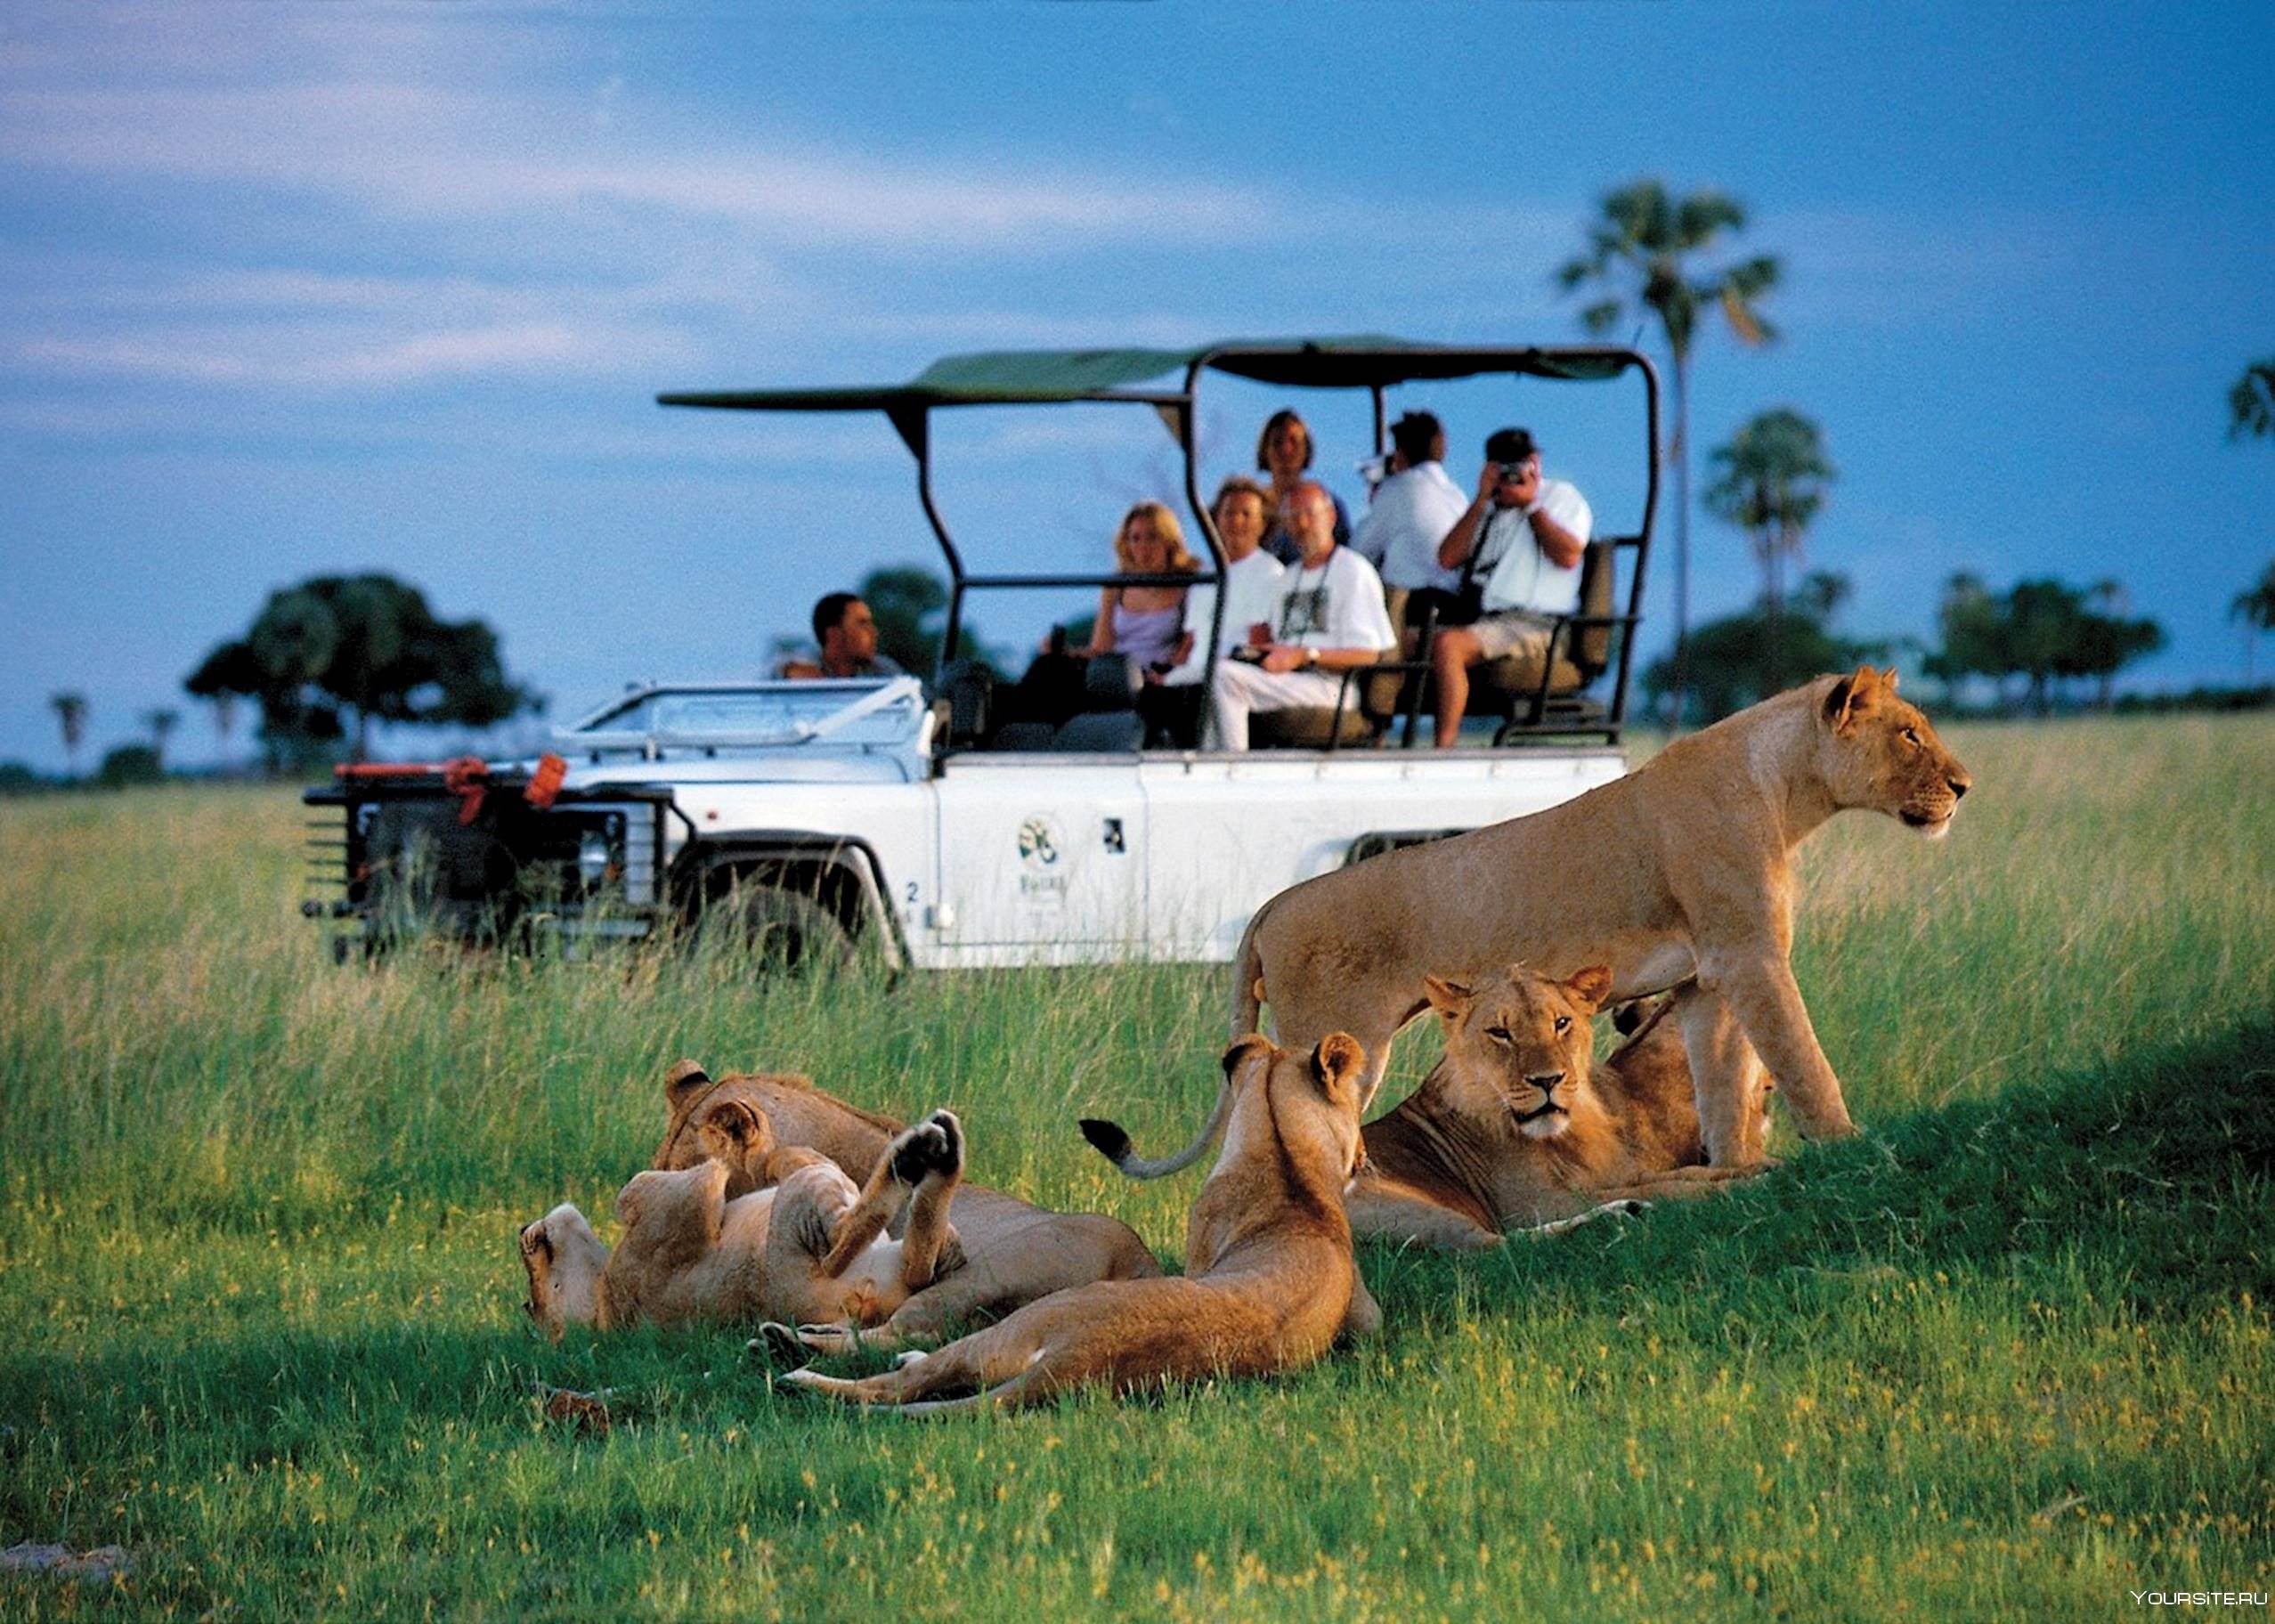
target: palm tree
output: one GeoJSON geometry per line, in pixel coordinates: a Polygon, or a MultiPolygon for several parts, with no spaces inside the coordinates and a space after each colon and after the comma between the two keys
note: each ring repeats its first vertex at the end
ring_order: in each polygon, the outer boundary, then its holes
{"type": "Polygon", "coordinates": [[[1588,250],[1561,267],[1556,279],[1567,293],[1588,284],[1600,285],[1608,295],[1580,313],[1587,330],[1599,335],[1647,312],[1663,332],[1672,363],[1674,411],[1665,457],[1676,474],[1676,642],[1672,690],[1679,720],[1688,610],[1688,545],[1687,384],[1691,351],[1703,313],[1717,306],[1741,342],[1758,346],[1775,336],[1754,305],[1779,280],[1777,258],[1764,255],[1718,269],[1701,271],[1693,263],[1721,233],[1744,229],[1744,206],[1724,193],[1704,190],[1677,200],[1660,180],[1645,177],[1603,198],[1600,220],[1590,228],[1588,250]]]}
{"type": "Polygon", "coordinates": [[[1825,483],[1836,476],[1814,422],[1788,407],[1759,414],[1710,456],[1720,473],[1702,495],[1709,512],[1749,532],[1764,574],[1763,603],[1767,643],[1767,693],[1783,687],[1786,675],[1782,660],[1784,564],[1789,556],[1798,561],[1806,528],[1824,503],[1825,483]]]}
{"type": "Polygon", "coordinates": [[[1817,425],[1793,410],[1781,407],[1758,415],[1736,432],[1730,443],[1712,452],[1710,459],[1719,471],[1702,499],[1710,513],[1749,532],[1764,572],[1764,600],[1774,616],[1783,605],[1784,562],[1799,557],[1807,527],[1824,504],[1825,485],[1838,475],[1824,452],[1817,425]]]}
{"type": "Polygon", "coordinates": [[[151,736],[154,759],[162,770],[167,739],[181,720],[179,710],[167,708],[157,708],[143,713],[142,719],[151,736]]]}
{"type": "Polygon", "coordinates": [[[2263,437],[2275,435],[2275,356],[2249,364],[2230,391],[2230,423],[2229,438],[2239,440],[2247,434],[2263,437]]]}
{"type": "Polygon", "coordinates": [[[2275,629],[2275,560],[2271,560],[2255,585],[2231,600],[2230,618],[2242,620],[2247,626],[2245,680],[2248,686],[2253,681],[2255,645],[2260,635],[2275,629]]]}
{"type": "Polygon", "coordinates": [[[67,762],[71,777],[77,777],[77,754],[83,739],[88,704],[85,695],[75,692],[58,692],[49,695],[49,703],[57,715],[67,755],[67,762]]]}

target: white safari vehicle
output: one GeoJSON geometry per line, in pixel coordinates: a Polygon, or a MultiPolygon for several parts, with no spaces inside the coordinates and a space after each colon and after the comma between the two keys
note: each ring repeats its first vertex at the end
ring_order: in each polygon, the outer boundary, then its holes
{"type": "Polygon", "coordinates": [[[1223,556],[1193,467],[1195,392],[1211,370],[1289,387],[1369,390],[1380,450],[1386,391],[1406,383],[1502,374],[1587,382],[1639,372],[1645,408],[1636,440],[1650,474],[1639,532],[1591,542],[1580,613],[1565,624],[1548,667],[1477,685],[1475,700],[1501,720],[1491,747],[1437,750],[1417,736],[1427,678],[1410,662],[1347,682],[1337,710],[1282,718],[1288,743],[1236,753],[1148,745],[1118,655],[1091,663],[1085,711],[1057,728],[1001,721],[995,676],[974,661],[947,661],[927,692],[915,678],[642,686],[557,733],[555,750],[533,763],[352,766],[305,799],[318,808],[311,916],[339,921],[342,954],[402,931],[443,930],[475,938],[638,937],[669,929],[715,935],[777,966],[832,962],[864,950],[895,968],[948,968],[1113,960],[1228,961],[1258,905],[1296,881],[1392,849],[1544,808],[1622,773],[1619,743],[1655,498],[1656,380],[1640,354],[1607,347],[1460,348],[1362,339],[1228,345],[1190,352],[1019,353],[948,358],[905,386],[660,396],[665,404],[757,410],[884,411],[915,457],[918,494],[952,578],[944,647],[954,650],[967,593],[1102,585],[1101,575],[972,575],[931,499],[929,423],[937,410],[1121,400],[1158,410],[1183,453],[1186,493],[1214,581],[1223,556]],[[1182,386],[1142,386],[1182,369],[1182,386]]]}

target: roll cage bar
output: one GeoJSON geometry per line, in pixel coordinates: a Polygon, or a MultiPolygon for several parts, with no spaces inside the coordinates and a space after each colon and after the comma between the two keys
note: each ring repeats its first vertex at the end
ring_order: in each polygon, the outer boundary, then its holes
{"type": "MultiPolygon", "coordinates": [[[[940,661],[955,659],[968,590],[1156,585],[1213,585],[1223,581],[1227,564],[1214,517],[1199,490],[1194,415],[1199,380],[1207,370],[1288,388],[1365,388],[1371,397],[1374,455],[1386,451],[1385,394],[1399,385],[1506,374],[1570,381],[1605,381],[1637,370],[1645,382],[1646,485],[1643,519],[1637,535],[1609,540],[1637,549],[1625,609],[1608,618],[1620,629],[1614,685],[1604,729],[1615,743],[1623,721],[1659,489],[1660,394],[1656,370],[1646,356],[1629,347],[1588,345],[1440,345],[1371,337],[1225,341],[1190,350],[1041,351],[986,352],[943,358],[909,383],[888,386],[660,394],[658,404],[717,410],[792,412],[882,411],[915,459],[919,503],[950,572],[951,588],[940,661]],[[1182,455],[1185,497],[1208,548],[1210,568],[1200,575],[1098,572],[975,574],[969,572],[935,500],[931,481],[930,413],[949,408],[1111,402],[1150,407],[1159,415],[1182,455]],[[1139,387],[1180,369],[1182,388],[1139,387]]],[[[1219,646],[1227,593],[1215,595],[1209,647],[1219,646]]],[[[1215,669],[1210,662],[1203,683],[1213,686],[1215,669]]]]}

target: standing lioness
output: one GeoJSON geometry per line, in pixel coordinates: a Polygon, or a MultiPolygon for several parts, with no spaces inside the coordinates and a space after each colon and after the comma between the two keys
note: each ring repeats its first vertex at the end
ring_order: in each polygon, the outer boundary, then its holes
{"type": "MultiPolygon", "coordinates": [[[[896,1371],[850,1381],[794,1369],[783,1379],[855,1403],[896,1405],[911,1413],[1043,1402],[1074,1385],[1103,1384],[1117,1392],[1220,1375],[1254,1375],[1303,1367],[1326,1352],[1350,1313],[1357,1279],[1343,1194],[1364,1157],[1359,1119],[1364,1052],[1346,1034],[1330,1034],[1309,1054],[1288,1053],[1260,1036],[1246,1036],[1225,1055],[1226,1088],[1233,1097],[1224,1151],[1193,1206],[1189,1226],[1185,1277],[1104,1282],[1060,1292],[929,1355],[910,1355],[896,1371]]],[[[768,1327],[769,1344],[796,1357],[798,1337],[785,1327],[768,1327]]]]}
{"type": "MultiPolygon", "coordinates": [[[[1467,979],[1517,960],[1557,977],[1597,962],[1615,966],[1614,1002],[1660,992],[1694,976],[1703,994],[1681,1016],[1706,1146],[1715,1165],[1759,1162],[1759,1065],[1765,1062],[1808,1137],[1853,1132],[1838,1079],[1821,1050],[1791,969],[1793,848],[1839,810],[1880,810],[1932,837],[1945,832],[1971,781],[1919,710],[1897,696],[1895,674],[1865,667],[1848,676],[1821,678],[1675,742],[1633,773],[1540,813],[1378,857],[1307,881],[1269,900],[1251,921],[1233,971],[1232,1031],[1254,1027],[1261,997],[1270,1002],[1280,1042],[1299,1048],[1337,1027],[1353,1033],[1370,1056],[1367,1097],[1379,1085],[1392,1036],[1425,1008],[1425,976],[1467,979]]],[[[1158,1176],[1195,1161],[1219,1125],[1214,1120],[1186,1150],[1158,1163],[1132,1157],[1119,1164],[1132,1176],[1158,1176]]]]}

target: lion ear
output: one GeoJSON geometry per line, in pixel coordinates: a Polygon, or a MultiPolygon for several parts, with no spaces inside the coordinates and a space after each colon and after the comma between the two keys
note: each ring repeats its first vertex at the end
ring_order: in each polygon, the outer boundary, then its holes
{"type": "Polygon", "coordinates": [[[1888,692],[1893,694],[1897,692],[1899,683],[1899,674],[1897,669],[1892,666],[1881,672],[1881,679],[1888,692]]]}
{"type": "Polygon", "coordinates": [[[1247,1061],[1251,1055],[1260,1051],[1268,1052],[1273,1047],[1270,1040],[1260,1034],[1252,1033],[1237,1039],[1223,1053],[1221,1063],[1223,1071],[1228,1079],[1234,1076],[1247,1061]]]}
{"type": "Polygon", "coordinates": [[[1345,1031],[1331,1032],[1319,1043],[1311,1059],[1312,1074],[1324,1093],[1331,1094],[1339,1084],[1353,1084],[1365,1067],[1365,1052],[1358,1039],[1345,1031]]]}
{"type": "Polygon", "coordinates": [[[720,1103],[705,1116],[701,1130],[706,1135],[714,1134],[745,1155],[762,1149],[771,1140],[770,1125],[763,1114],[747,1100],[732,1100],[720,1103]]]}
{"type": "Polygon", "coordinates": [[[698,1090],[708,1085],[711,1080],[702,1066],[691,1060],[683,1059],[675,1064],[667,1074],[663,1084],[669,1106],[676,1110],[698,1090]]]}
{"type": "Polygon", "coordinates": [[[1608,966],[1595,965],[1583,968],[1564,983],[1565,989],[1576,1001],[1586,1005],[1590,1012],[1600,1010],[1610,992],[1614,978],[1608,966]]]}
{"type": "Polygon", "coordinates": [[[1467,1012],[1475,999],[1475,989],[1467,985],[1432,975],[1425,975],[1424,989],[1430,1006],[1441,1016],[1450,1022],[1458,1020],[1467,1012]]]}
{"type": "Polygon", "coordinates": [[[1835,734],[1845,736],[1853,730],[1862,711],[1868,707],[1873,695],[1885,684],[1880,670],[1865,664],[1851,674],[1839,678],[1827,694],[1823,713],[1835,734]]]}

